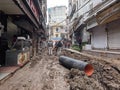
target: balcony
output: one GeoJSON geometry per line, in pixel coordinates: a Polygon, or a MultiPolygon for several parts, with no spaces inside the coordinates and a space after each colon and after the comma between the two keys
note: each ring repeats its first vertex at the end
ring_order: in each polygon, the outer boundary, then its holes
{"type": "Polygon", "coordinates": [[[112,4],[118,1],[116,0],[106,0],[102,2],[93,7],[92,9],[84,14],[85,20],[83,21],[89,20],[87,19],[94,17],[92,16],[96,16],[96,14],[106,8],[107,8],[112,4]]]}

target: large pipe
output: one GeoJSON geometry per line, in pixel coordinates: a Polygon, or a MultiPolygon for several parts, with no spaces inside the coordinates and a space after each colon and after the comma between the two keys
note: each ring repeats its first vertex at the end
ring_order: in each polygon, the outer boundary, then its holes
{"type": "Polygon", "coordinates": [[[82,61],[68,57],[64,56],[60,56],[59,58],[59,62],[64,66],[67,68],[72,69],[70,68],[75,68],[81,70],[83,70],[87,76],[91,76],[93,74],[94,70],[93,66],[92,65],[87,63],[87,62],[82,61]]]}

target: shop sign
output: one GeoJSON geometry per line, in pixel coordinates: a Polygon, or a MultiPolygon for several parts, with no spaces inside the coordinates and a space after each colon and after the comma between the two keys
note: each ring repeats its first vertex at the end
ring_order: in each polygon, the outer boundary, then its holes
{"type": "Polygon", "coordinates": [[[33,1],[34,0],[26,0],[27,2],[27,3],[32,11],[38,22],[40,22],[39,19],[40,21],[38,11],[33,1]]]}
{"type": "Polygon", "coordinates": [[[29,59],[29,52],[24,52],[26,53],[19,53],[18,56],[17,64],[21,66],[25,64],[29,59]]]}
{"type": "Polygon", "coordinates": [[[100,24],[107,23],[119,18],[120,14],[120,3],[118,3],[113,6],[100,13],[97,15],[96,16],[97,22],[100,24]]]}

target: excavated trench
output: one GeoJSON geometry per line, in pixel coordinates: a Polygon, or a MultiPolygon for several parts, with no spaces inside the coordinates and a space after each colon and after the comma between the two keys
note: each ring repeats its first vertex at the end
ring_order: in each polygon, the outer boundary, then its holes
{"type": "Polygon", "coordinates": [[[114,65],[112,63],[108,63],[105,61],[101,60],[101,61],[99,60],[87,57],[86,57],[82,55],[71,52],[65,51],[63,51],[62,55],[63,55],[73,58],[87,62],[93,65],[94,69],[94,71],[93,75],[89,77],[85,75],[86,74],[82,71],[75,69],[71,69],[67,76],[66,77],[68,80],[69,85],[70,83],[70,90],[120,90],[120,72],[118,68],[114,65]]]}

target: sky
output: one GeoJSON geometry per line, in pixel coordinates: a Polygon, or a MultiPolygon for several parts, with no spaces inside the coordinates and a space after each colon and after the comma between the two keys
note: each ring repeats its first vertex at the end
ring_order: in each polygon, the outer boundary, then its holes
{"type": "Polygon", "coordinates": [[[47,0],[47,6],[48,8],[56,6],[60,6],[63,5],[68,6],[68,0],[47,0]]]}

